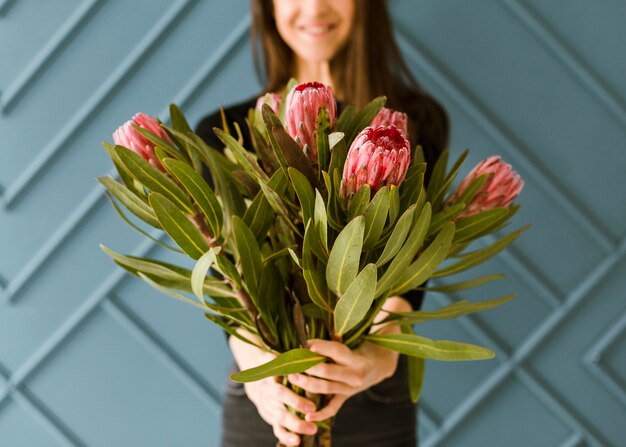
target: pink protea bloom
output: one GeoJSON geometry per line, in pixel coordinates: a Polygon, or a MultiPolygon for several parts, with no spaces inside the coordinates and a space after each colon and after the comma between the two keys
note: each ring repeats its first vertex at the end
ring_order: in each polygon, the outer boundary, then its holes
{"type": "Polygon", "coordinates": [[[410,143],[395,125],[390,126],[382,126],[375,128],[367,127],[357,135],[348,151],[344,167],[340,193],[342,197],[348,199],[360,189],[364,184],[369,184],[373,196],[381,187],[389,185],[399,185],[403,180],[410,163],[410,143]]]}
{"type": "Polygon", "coordinates": [[[287,132],[295,139],[307,155],[313,162],[317,161],[316,133],[317,127],[317,118],[320,107],[326,108],[329,115],[331,128],[333,126],[336,116],[336,104],[333,91],[331,87],[318,82],[310,82],[297,85],[290,91],[286,99],[286,111],[285,116],[287,132]]]}
{"type": "Polygon", "coordinates": [[[159,125],[151,116],[140,112],[136,114],[133,118],[122,125],[114,132],[113,139],[116,145],[123,146],[131,150],[140,155],[151,164],[163,172],[165,172],[165,170],[154,153],[155,145],[132,126],[134,124],[147,130],[158,137],[171,143],[170,138],[159,125]]]}
{"type": "MultiPolygon", "coordinates": [[[[277,93],[269,92],[269,104],[273,111],[278,115],[280,107],[282,104],[282,95],[277,93]]],[[[257,100],[255,109],[260,112],[265,101],[265,95],[261,95],[257,100]]]]}
{"type": "Polygon", "coordinates": [[[408,118],[406,114],[392,109],[383,107],[373,119],[369,126],[375,128],[381,126],[385,126],[394,125],[402,132],[405,137],[408,137],[408,118]]]}
{"type": "Polygon", "coordinates": [[[508,206],[518,195],[521,191],[524,185],[523,181],[517,173],[513,171],[511,165],[503,162],[499,156],[492,156],[480,162],[480,163],[473,168],[465,179],[463,179],[456,189],[446,201],[445,207],[453,205],[467,189],[473,181],[484,174],[488,175],[487,179],[475,195],[471,201],[456,219],[470,216],[482,211],[508,206]]]}

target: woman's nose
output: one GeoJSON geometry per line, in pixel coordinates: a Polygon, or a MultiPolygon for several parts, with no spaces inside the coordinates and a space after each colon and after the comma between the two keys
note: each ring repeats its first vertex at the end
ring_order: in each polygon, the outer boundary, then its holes
{"type": "Polygon", "coordinates": [[[307,16],[317,18],[326,15],[330,7],[330,0],[301,0],[301,12],[307,16]]]}

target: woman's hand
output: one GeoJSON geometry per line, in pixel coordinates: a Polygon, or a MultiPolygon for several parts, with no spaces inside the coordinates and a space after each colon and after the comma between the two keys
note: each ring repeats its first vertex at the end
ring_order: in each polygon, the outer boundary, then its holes
{"type": "MultiPolygon", "coordinates": [[[[281,443],[291,447],[300,444],[299,434],[313,434],[318,430],[315,423],[305,421],[287,409],[286,405],[302,413],[308,413],[315,410],[315,403],[301,396],[278,382],[278,377],[270,377],[262,380],[243,384],[248,397],[256,407],[259,414],[273,429],[274,434],[281,443]]],[[[251,368],[267,362],[275,358],[274,354],[263,351],[236,338],[231,336],[229,342],[236,361],[241,370],[251,368]]],[[[240,329],[240,334],[259,343],[252,334],[240,329]]]]}
{"type": "MultiPolygon", "coordinates": [[[[335,415],[347,399],[393,375],[397,367],[399,354],[377,346],[365,340],[356,350],[351,350],[343,344],[338,342],[316,339],[309,341],[309,349],[330,359],[335,363],[324,363],[316,365],[307,370],[305,374],[292,374],[288,376],[290,382],[312,393],[327,394],[334,395],[325,407],[317,411],[306,415],[306,421],[317,421],[324,420],[335,415]]],[[[400,297],[389,297],[381,309],[399,312],[412,310],[411,305],[404,299],[400,297]]],[[[397,325],[382,327],[379,333],[401,333],[397,325]]],[[[387,312],[381,311],[374,321],[379,321],[386,316],[387,312]]],[[[374,324],[372,331],[378,329],[374,324]]]]}

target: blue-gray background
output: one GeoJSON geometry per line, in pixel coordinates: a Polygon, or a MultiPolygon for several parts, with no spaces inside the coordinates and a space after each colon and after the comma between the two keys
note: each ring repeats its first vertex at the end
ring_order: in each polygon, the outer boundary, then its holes
{"type": "MultiPolygon", "coordinates": [[[[192,307],[159,295],[138,279],[123,274],[98,248],[99,242],[122,252],[166,258],[167,254],[125,226],[112,209],[94,178],[110,171],[111,163],[98,143],[138,110],[168,119],[167,104],[177,102],[192,122],[221,105],[244,99],[259,89],[250,61],[248,1],[138,0],[0,0],[0,446],[217,446],[220,434],[220,401],[231,356],[222,335],[192,307]]],[[[508,279],[467,294],[469,299],[484,299],[515,291],[519,297],[501,308],[463,319],[422,325],[421,332],[429,337],[463,340],[488,346],[498,354],[492,361],[458,363],[428,362],[418,427],[422,446],[626,446],[626,299],[626,239],[626,74],[626,3],[622,0],[472,0],[391,0],[402,50],[419,81],[445,105],[452,119],[451,154],[472,148],[463,173],[484,157],[498,152],[527,180],[514,227],[530,222],[534,226],[511,248],[479,271],[508,273],[508,279]]],[[[431,294],[424,307],[437,308],[460,297],[431,294]]]]}

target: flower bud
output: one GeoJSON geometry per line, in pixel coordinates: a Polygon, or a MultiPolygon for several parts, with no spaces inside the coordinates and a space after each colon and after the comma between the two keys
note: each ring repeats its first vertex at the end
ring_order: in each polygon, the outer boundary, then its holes
{"type": "Polygon", "coordinates": [[[463,194],[472,183],[472,182],[485,173],[488,176],[485,182],[474,196],[471,201],[456,219],[470,216],[479,212],[509,205],[518,195],[524,186],[524,182],[516,172],[512,170],[511,165],[504,163],[499,156],[492,156],[480,162],[472,169],[466,178],[462,180],[456,189],[446,201],[445,207],[453,205],[463,194]]]}
{"type": "Polygon", "coordinates": [[[282,95],[276,93],[270,92],[265,95],[260,96],[257,100],[255,110],[260,113],[262,109],[263,104],[265,103],[265,99],[268,94],[269,96],[269,101],[268,103],[276,115],[277,113],[278,115],[280,107],[282,103],[282,95]]]}
{"type": "Polygon", "coordinates": [[[408,139],[408,118],[406,114],[392,109],[383,107],[373,119],[369,126],[375,128],[381,126],[385,126],[394,125],[402,132],[404,137],[408,139]]]}
{"type": "Polygon", "coordinates": [[[140,155],[151,164],[163,172],[165,172],[165,170],[154,153],[155,145],[132,126],[134,124],[147,130],[162,139],[171,143],[170,138],[152,117],[143,113],[137,113],[133,118],[125,123],[116,130],[113,135],[113,139],[116,145],[123,146],[131,150],[140,155]]]}
{"type": "Polygon", "coordinates": [[[316,134],[317,128],[317,118],[320,107],[326,108],[329,115],[331,128],[333,126],[336,116],[336,105],[332,87],[316,82],[298,84],[289,93],[286,99],[286,111],[285,116],[287,132],[295,139],[310,159],[316,163],[317,159],[316,134]]]}
{"type": "Polygon", "coordinates": [[[389,185],[399,185],[403,180],[410,163],[410,145],[408,141],[397,127],[392,126],[382,126],[375,128],[367,127],[359,133],[349,148],[344,166],[340,195],[344,198],[349,198],[359,190],[364,184],[369,184],[373,196],[381,187],[389,185]]]}

